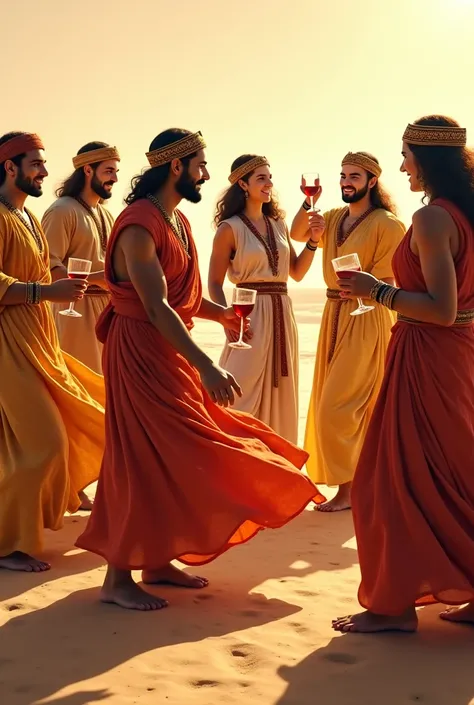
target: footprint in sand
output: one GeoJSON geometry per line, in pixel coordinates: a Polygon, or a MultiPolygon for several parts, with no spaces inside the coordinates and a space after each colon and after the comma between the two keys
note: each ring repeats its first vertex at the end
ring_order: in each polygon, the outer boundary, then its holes
{"type": "Polygon", "coordinates": [[[263,661],[263,657],[259,654],[259,650],[253,645],[245,643],[235,645],[231,650],[230,653],[233,658],[233,667],[237,669],[240,673],[245,674],[257,667],[263,661]]]}
{"type": "Polygon", "coordinates": [[[193,681],[191,684],[192,686],[197,688],[208,687],[215,687],[221,684],[218,681],[202,679],[202,680],[193,681]]]}
{"type": "Polygon", "coordinates": [[[295,590],[296,594],[303,597],[318,597],[320,593],[316,592],[307,590],[295,590]]]}
{"type": "Polygon", "coordinates": [[[348,665],[352,665],[358,662],[358,659],[350,654],[342,652],[337,652],[333,653],[330,653],[323,656],[324,659],[335,663],[340,663],[348,665]]]}
{"type": "Polygon", "coordinates": [[[298,622],[290,622],[289,625],[297,634],[302,634],[300,635],[306,634],[309,630],[309,628],[302,624],[298,622]]]}
{"type": "Polygon", "coordinates": [[[23,605],[22,605],[18,603],[13,603],[11,604],[7,604],[5,605],[5,609],[8,611],[12,611],[19,610],[23,608],[23,605]]]}

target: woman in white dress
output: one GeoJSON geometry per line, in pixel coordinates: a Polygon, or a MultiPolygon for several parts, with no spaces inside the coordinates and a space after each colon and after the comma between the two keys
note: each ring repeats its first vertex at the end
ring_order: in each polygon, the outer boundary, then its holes
{"type": "Polygon", "coordinates": [[[227,339],[220,361],[221,365],[235,376],[243,390],[243,396],[237,399],[234,408],[247,412],[266,423],[280,435],[296,444],[298,435],[298,341],[297,328],[287,288],[288,277],[301,282],[311,265],[318,244],[310,239],[301,253],[297,255],[290,240],[283,213],[272,195],[273,183],[267,158],[254,155],[243,155],[233,162],[229,179],[231,186],[224,192],[217,205],[215,217],[216,232],[210,264],[208,283],[210,297],[217,303],[227,305],[223,287],[226,274],[234,286],[257,290],[257,300],[251,316],[251,349],[230,348],[228,344],[237,338],[233,333],[226,333],[227,339]]]}

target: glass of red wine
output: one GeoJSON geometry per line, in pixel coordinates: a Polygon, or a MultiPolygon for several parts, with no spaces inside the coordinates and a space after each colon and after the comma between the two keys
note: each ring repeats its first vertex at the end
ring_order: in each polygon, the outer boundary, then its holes
{"type": "MultiPolygon", "coordinates": [[[[68,263],[68,277],[72,279],[81,279],[86,280],[91,272],[92,262],[89,260],[74,258],[69,258],[68,263]]],[[[82,317],[82,314],[74,310],[74,302],[71,302],[68,309],[60,311],[58,312],[62,315],[72,317],[82,317]]]]}
{"type": "Polygon", "coordinates": [[[244,327],[244,320],[249,316],[253,309],[256,301],[257,291],[249,289],[235,287],[233,294],[233,299],[232,306],[237,316],[241,319],[240,336],[238,341],[229,343],[229,347],[240,349],[250,349],[252,346],[243,341],[244,327]]]}
{"type": "Polygon", "coordinates": [[[313,199],[318,193],[320,189],[320,180],[319,173],[315,172],[302,173],[301,184],[301,189],[307,198],[308,197],[310,200],[310,210],[314,212],[314,203],[313,199]]]}
{"type": "MultiPolygon", "coordinates": [[[[360,261],[357,253],[354,253],[336,258],[332,260],[333,267],[339,279],[350,278],[352,272],[357,271],[361,271],[360,261]]],[[[374,309],[374,306],[366,306],[360,298],[356,298],[359,304],[358,308],[350,313],[351,316],[360,315],[374,309]]]]}

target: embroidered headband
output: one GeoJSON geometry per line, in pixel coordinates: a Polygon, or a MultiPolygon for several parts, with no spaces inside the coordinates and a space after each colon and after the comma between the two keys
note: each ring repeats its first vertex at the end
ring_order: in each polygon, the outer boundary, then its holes
{"type": "Polygon", "coordinates": [[[199,131],[175,142],[147,153],[146,156],[151,167],[157,167],[169,163],[174,159],[180,159],[188,156],[202,149],[206,148],[206,144],[200,131],[199,131]]]}
{"type": "Polygon", "coordinates": [[[467,137],[465,128],[450,126],[431,126],[412,124],[408,124],[403,135],[403,140],[409,144],[423,146],[452,147],[462,147],[466,146],[467,137]]]}
{"type": "Polygon", "coordinates": [[[269,166],[267,158],[262,156],[258,156],[254,158],[243,164],[232,171],[228,179],[233,186],[236,182],[251,172],[258,168],[262,166],[269,166]]]}
{"type": "Polygon", "coordinates": [[[25,133],[12,138],[0,145],[0,164],[21,154],[37,149],[43,150],[44,146],[41,139],[38,135],[31,133],[25,133]]]}
{"type": "Polygon", "coordinates": [[[120,161],[120,156],[116,147],[103,147],[79,154],[73,157],[73,165],[76,170],[84,166],[101,162],[108,160],[116,160],[120,161]]]}
{"type": "Polygon", "coordinates": [[[350,152],[342,159],[342,165],[348,164],[352,164],[360,167],[364,169],[378,178],[381,176],[382,170],[379,164],[371,158],[364,154],[360,152],[350,152]]]}

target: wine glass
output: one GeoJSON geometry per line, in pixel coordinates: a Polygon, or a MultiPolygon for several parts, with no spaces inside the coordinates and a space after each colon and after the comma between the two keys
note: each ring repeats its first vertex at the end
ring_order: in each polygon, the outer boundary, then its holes
{"type": "MultiPolygon", "coordinates": [[[[69,258],[67,272],[68,270],[68,277],[72,279],[80,279],[87,280],[88,276],[91,272],[92,262],[89,260],[74,258],[69,258]]],[[[72,317],[82,317],[82,314],[74,310],[74,302],[71,302],[68,309],[60,311],[58,312],[62,315],[72,317]]]]}
{"type": "Polygon", "coordinates": [[[229,343],[229,347],[240,349],[249,349],[253,346],[243,342],[244,326],[244,319],[247,318],[253,309],[256,301],[257,291],[249,289],[241,288],[236,287],[233,292],[233,300],[232,304],[235,314],[241,319],[240,336],[238,341],[229,343]]]}
{"type": "MultiPolygon", "coordinates": [[[[354,253],[336,258],[332,260],[333,267],[339,279],[349,279],[352,271],[361,271],[360,261],[357,253],[354,253]]],[[[359,304],[358,308],[350,313],[351,316],[360,315],[374,309],[374,306],[366,306],[360,298],[356,298],[359,304]]]]}
{"type": "Polygon", "coordinates": [[[314,203],[313,198],[318,194],[320,187],[320,178],[318,172],[309,172],[307,173],[303,173],[301,179],[301,189],[307,198],[308,197],[310,200],[310,210],[314,212],[314,203]]]}

